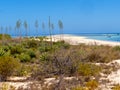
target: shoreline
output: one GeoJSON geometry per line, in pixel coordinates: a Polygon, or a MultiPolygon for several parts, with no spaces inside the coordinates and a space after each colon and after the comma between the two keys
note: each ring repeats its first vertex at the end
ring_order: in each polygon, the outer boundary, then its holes
{"type": "MultiPolygon", "coordinates": [[[[70,34],[65,34],[61,35],[59,34],[57,35],[52,35],[52,40],[56,42],[57,41],[63,40],[68,43],[72,45],[86,44],[87,45],[101,45],[114,46],[120,46],[120,42],[107,41],[92,39],[87,38],[89,37],[79,36],[78,36],[70,34]],[[61,40],[60,38],[61,36],[61,40]]],[[[47,38],[50,38],[50,36],[47,36],[47,38]]]]}

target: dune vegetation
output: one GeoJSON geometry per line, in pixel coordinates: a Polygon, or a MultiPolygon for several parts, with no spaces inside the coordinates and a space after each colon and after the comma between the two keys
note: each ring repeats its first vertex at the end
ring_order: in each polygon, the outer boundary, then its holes
{"type": "MultiPolygon", "coordinates": [[[[34,37],[18,39],[16,38],[12,38],[8,35],[4,35],[4,41],[0,40],[0,79],[3,83],[3,81],[8,81],[8,78],[11,77],[17,76],[18,77],[27,77],[26,81],[37,82],[30,85],[31,89],[31,90],[40,90],[38,88],[34,89],[33,88],[37,85],[42,85],[42,90],[68,90],[66,89],[75,90],[94,90],[98,87],[100,83],[99,80],[101,76],[101,73],[107,74],[115,70],[115,67],[105,66],[104,64],[120,58],[120,47],[118,46],[114,47],[106,46],[100,45],[102,46],[92,45],[93,46],[81,44],[79,45],[71,45],[63,41],[52,42],[51,46],[51,42],[46,40],[48,38],[44,37],[37,37],[37,39],[34,38],[34,37]],[[55,82],[48,86],[50,87],[44,85],[46,77],[47,78],[55,78],[55,82]],[[74,77],[71,79],[64,79],[67,77],[74,77]],[[102,65],[97,65],[97,63],[101,64],[102,65]]],[[[24,90],[21,86],[19,90],[24,90]]],[[[29,90],[30,90],[30,89],[26,89],[29,90]]]]}

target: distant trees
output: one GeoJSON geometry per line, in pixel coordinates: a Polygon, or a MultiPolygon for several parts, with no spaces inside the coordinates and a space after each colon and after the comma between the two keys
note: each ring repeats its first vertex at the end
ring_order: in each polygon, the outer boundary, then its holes
{"type": "Polygon", "coordinates": [[[55,34],[53,32],[54,28],[54,24],[52,22],[51,26],[52,34],[55,34]]]}
{"type": "MultiPolygon", "coordinates": [[[[28,23],[25,19],[23,23],[19,18],[16,22],[15,27],[14,29],[13,27],[14,31],[14,35],[15,33],[17,37],[18,35],[21,39],[22,33],[22,32],[23,27],[26,31],[25,30],[25,35],[27,38],[29,31],[28,30],[29,26],[28,28],[28,23]]],[[[51,19],[49,15],[48,26],[44,24],[46,23],[42,22],[41,24],[41,27],[43,31],[40,32],[43,33],[41,32],[45,33],[42,35],[47,35],[49,32],[50,38],[51,43],[52,41],[52,37],[53,31],[55,28],[54,24],[55,25],[56,24],[51,23],[51,19]],[[48,32],[45,32],[45,28],[48,27],[48,32]]],[[[5,27],[1,26],[0,28],[0,32],[4,35],[4,33],[9,34],[9,31],[12,31],[12,27],[11,26],[7,26],[5,27]]],[[[58,20],[59,33],[62,35],[63,33],[63,22],[60,20],[58,20]]],[[[39,34],[39,30],[38,32],[39,28],[39,23],[37,19],[34,23],[34,26],[36,30],[36,34],[34,35],[38,36],[39,34]]],[[[61,36],[60,39],[61,41],[61,36]]]]}
{"type": "Polygon", "coordinates": [[[24,27],[26,31],[26,38],[28,35],[28,26],[27,21],[24,21],[24,27]]]}
{"type": "Polygon", "coordinates": [[[0,32],[3,33],[3,26],[0,27],[0,32]]]}
{"type": "Polygon", "coordinates": [[[54,30],[54,24],[51,24],[51,29],[54,30]]]}
{"type": "Polygon", "coordinates": [[[38,32],[39,24],[37,19],[35,22],[36,33],[38,37],[38,32]]]}
{"type": "Polygon", "coordinates": [[[42,28],[45,36],[46,33],[45,30],[45,24],[46,23],[42,22],[42,28]]]}
{"type": "MultiPolygon", "coordinates": [[[[51,27],[53,33],[52,34],[54,35],[54,25],[52,22],[51,27]]],[[[55,40],[54,36],[52,37],[54,40],[55,42],[55,40]]]]}
{"type": "Polygon", "coordinates": [[[21,20],[19,20],[21,19],[17,20],[16,25],[16,29],[18,29],[18,33],[20,38],[21,38],[21,29],[20,31],[21,25],[21,20]]]}
{"type": "Polygon", "coordinates": [[[42,23],[42,29],[44,30],[45,29],[45,25],[43,21],[42,23]]]}
{"type": "Polygon", "coordinates": [[[6,25],[5,29],[6,35],[8,33],[8,29],[9,29],[6,25]]]}
{"type": "Polygon", "coordinates": [[[52,43],[53,45],[52,40],[52,35],[51,24],[50,15],[49,17],[49,22],[48,20],[49,29],[50,39],[51,45],[51,49],[52,47],[52,43]]]}
{"type": "MultiPolygon", "coordinates": [[[[61,20],[59,20],[58,23],[60,29],[62,30],[63,28],[63,24],[61,20]]],[[[62,33],[63,33],[63,32],[62,31],[62,33]]]]}
{"type": "Polygon", "coordinates": [[[12,28],[11,26],[8,26],[8,33],[11,32],[12,28]]]}
{"type": "Polygon", "coordinates": [[[61,36],[60,34],[60,41],[62,39],[63,31],[63,24],[61,20],[60,21],[59,19],[58,24],[60,31],[61,36]]]}

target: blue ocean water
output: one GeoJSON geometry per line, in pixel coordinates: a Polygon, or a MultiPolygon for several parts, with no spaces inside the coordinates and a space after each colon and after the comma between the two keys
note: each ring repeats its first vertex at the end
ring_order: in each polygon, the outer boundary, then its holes
{"type": "Polygon", "coordinates": [[[93,39],[106,41],[119,42],[120,42],[120,33],[101,33],[97,34],[74,34],[74,35],[87,37],[89,39],[93,39]]]}
{"type": "MultiPolygon", "coordinates": [[[[84,36],[84,37],[87,37],[88,39],[104,40],[104,41],[113,41],[113,42],[120,42],[120,33],[69,33],[69,34],[71,34],[71,35],[76,35],[76,36],[84,36]]],[[[29,37],[31,37],[31,36],[48,36],[49,35],[49,32],[46,31],[46,32],[39,32],[39,33],[36,33],[35,29],[34,31],[30,31],[28,34],[29,37]],[[47,33],[46,32],[47,32],[47,33]]],[[[10,34],[14,39],[15,37],[19,37],[19,34],[16,32],[14,30],[13,32],[9,32],[7,34],[10,34]]],[[[26,36],[26,34],[25,31],[21,33],[23,37],[26,36]]],[[[59,34],[59,33],[54,33],[54,34],[59,34]]],[[[67,35],[68,33],[66,33],[67,35]]],[[[65,34],[65,33],[64,33],[65,34]]]]}

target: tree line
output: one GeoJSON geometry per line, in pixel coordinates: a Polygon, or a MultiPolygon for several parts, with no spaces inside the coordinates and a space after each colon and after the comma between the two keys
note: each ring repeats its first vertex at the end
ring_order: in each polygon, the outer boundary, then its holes
{"type": "MultiPolygon", "coordinates": [[[[10,27],[12,26],[5,26],[7,27],[0,26],[0,30],[1,34],[9,34],[8,30],[9,31],[11,31],[13,28],[14,32],[15,36],[20,37],[22,37],[22,32],[23,32],[21,27],[24,27],[25,32],[25,36],[28,37],[29,35],[28,34],[30,30],[28,29],[30,29],[29,26],[28,22],[26,20],[22,22],[20,18],[19,20],[16,21],[15,28],[10,27]]],[[[37,36],[41,35],[39,33],[40,30],[39,29],[40,26],[42,27],[42,30],[46,30],[45,29],[47,25],[46,26],[44,22],[43,21],[41,25],[39,23],[39,22],[37,19],[34,23],[34,25],[36,32],[36,36],[37,36]]],[[[50,18],[49,16],[48,24],[49,34],[50,36],[54,33],[52,32],[55,28],[54,24],[52,23],[50,18]]],[[[59,34],[63,34],[63,24],[62,20],[58,20],[59,34]]]]}

